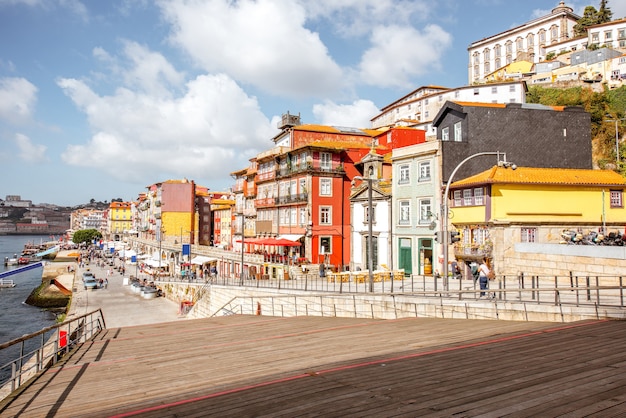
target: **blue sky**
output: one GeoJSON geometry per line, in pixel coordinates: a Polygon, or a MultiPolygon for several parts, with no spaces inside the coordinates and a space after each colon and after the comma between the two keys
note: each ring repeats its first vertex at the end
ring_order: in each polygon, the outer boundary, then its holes
{"type": "MultiPolygon", "coordinates": [[[[0,0],[0,198],[17,194],[36,203],[70,205],[115,199],[133,200],[151,184],[165,180],[187,178],[213,190],[225,190],[234,183],[230,173],[247,166],[249,157],[272,147],[278,118],[284,113],[301,114],[302,122],[367,128],[379,109],[423,85],[458,87],[467,84],[467,45],[545,14],[558,4],[558,0],[181,0],[0,0]]],[[[614,18],[626,16],[626,2],[610,1],[614,18]]],[[[599,1],[566,1],[580,15],[586,5],[599,6],[599,1]]]]}

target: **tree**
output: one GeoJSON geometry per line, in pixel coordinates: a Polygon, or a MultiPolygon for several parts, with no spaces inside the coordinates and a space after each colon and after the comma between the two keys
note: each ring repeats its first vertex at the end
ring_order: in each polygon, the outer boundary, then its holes
{"type": "Polygon", "coordinates": [[[611,21],[612,17],[612,11],[607,6],[608,0],[601,0],[600,4],[600,8],[597,13],[596,20],[596,24],[606,23],[611,21]]]}
{"type": "Polygon", "coordinates": [[[587,33],[587,27],[595,24],[598,13],[594,6],[586,6],[584,10],[583,16],[578,20],[576,24],[573,28],[575,37],[581,36],[585,36],[587,33]]]}
{"type": "Polygon", "coordinates": [[[596,10],[593,6],[586,6],[582,17],[577,22],[573,28],[575,36],[585,36],[587,33],[587,28],[590,26],[603,23],[610,22],[612,17],[612,12],[608,6],[607,7],[608,0],[600,0],[600,9],[596,10]]]}
{"type": "Polygon", "coordinates": [[[98,230],[94,229],[86,229],[82,230],[76,231],[73,235],[72,241],[77,244],[85,243],[90,244],[92,243],[94,239],[102,239],[102,234],[98,230]]]}

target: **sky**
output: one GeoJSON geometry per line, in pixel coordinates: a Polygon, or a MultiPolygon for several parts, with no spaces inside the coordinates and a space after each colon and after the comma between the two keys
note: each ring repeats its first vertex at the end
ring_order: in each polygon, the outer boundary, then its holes
{"type": "MultiPolygon", "coordinates": [[[[272,138],[278,133],[277,122],[283,113],[300,114],[302,123],[368,128],[380,109],[423,85],[435,85],[456,88],[467,84],[468,44],[547,14],[559,0],[108,0],[0,0],[0,198],[19,194],[22,199],[65,206],[117,199],[133,201],[153,183],[186,178],[215,191],[225,191],[235,183],[231,173],[249,166],[249,159],[273,146],[272,138]]],[[[599,0],[570,0],[565,2],[581,16],[586,4],[599,8],[599,0]]],[[[614,18],[626,17],[626,1],[608,0],[614,18]]]]}

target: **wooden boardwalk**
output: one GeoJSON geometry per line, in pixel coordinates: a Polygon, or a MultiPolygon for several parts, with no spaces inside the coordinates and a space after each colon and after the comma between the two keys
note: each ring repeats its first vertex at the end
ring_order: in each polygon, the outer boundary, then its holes
{"type": "Polygon", "coordinates": [[[107,416],[178,417],[376,417],[459,416],[519,417],[536,416],[616,416],[626,414],[626,321],[598,321],[563,324],[496,321],[424,319],[380,320],[305,317],[281,318],[246,316],[230,316],[110,329],[106,330],[94,341],[83,345],[64,361],[44,373],[16,395],[0,403],[1,417],[103,417],[107,416]]]}

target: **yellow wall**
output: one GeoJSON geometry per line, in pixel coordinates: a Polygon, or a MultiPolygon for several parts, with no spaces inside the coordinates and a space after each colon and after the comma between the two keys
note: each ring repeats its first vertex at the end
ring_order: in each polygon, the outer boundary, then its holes
{"type": "MultiPolygon", "coordinates": [[[[190,232],[191,213],[181,212],[162,212],[162,226],[164,230],[164,236],[173,239],[180,240],[182,230],[182,239],[184,243],[189,243],[190,232]]],[[[196,224],[194,228],[197,235],[197,218],[196,220],[196,224]]]]}
{"type": "MultiPolygon", "coordinates": [[[[605,189],[604,196],[601,188],[529,185],[506,185],[496,185],[492,186],[491,211],[491,221],[526,222],[530,223],[555,222],[597,223],[601,222],[614,223],[626,223],[626,208],[610,208],[610,189],[605,189]],[[603,212],[607,218],[603,220],[603,212]]],[[[450,222],[464,224],[485,222],[485,206],[478,207],[452,207],[453,216],[450,222]]]]}

